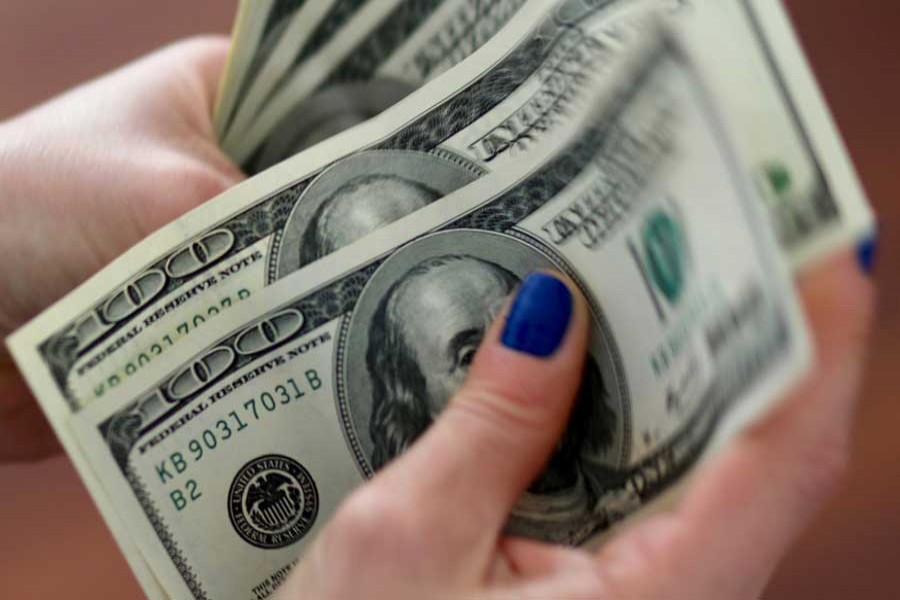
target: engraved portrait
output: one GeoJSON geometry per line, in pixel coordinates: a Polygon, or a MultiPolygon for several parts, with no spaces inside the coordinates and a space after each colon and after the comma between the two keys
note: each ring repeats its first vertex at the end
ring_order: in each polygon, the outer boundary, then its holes
{"type": "Polygon", "coordinates": [[[275,256],[276,278],[280,278],[438,200],[475,180],[483,173],[481,169],[459,157],[443,152],[439,154],[412,151],[372,150],[358,153],[339,161],[319,174],[302,193],[280,236],[278,251],[275,256]]]}
{"type": "MultiPolygon", "coordinates": [[[[368,397],[349,396],[350,410],[359,412],[359,404],[368,403],[366,415],[354,415],[354,424],[366,440],[364,453],[372,468],[378,470],[407,449],[431,425],[465,379],[473,357],[489,326],[527,272],[553,265],[534,250],[506,235],[464,231],[431,235],[421,240],[432,247],[420,253],[415,242],[406,248],[404,264],[388,275],[391,283],[380,286],[377,298],[367,299],[366,324],[359,320],[350,327],[366,327],[365,356],[349,356],[348,372],[365,372],[367,386],[352,386],[368,397]]],[[[613,484],[616,452],[621,443],[622,421],[607,379],[613,377],[607,365],[605,376],[597,357],[600,344],[594,342],[585,363],[583,377],[565,434],[560,439],[543,473],[534,481],[513,512],[508,527],[512,533],[565,543],[577,543],[608,525],[609,518],[599,500],[613,484]]]]}

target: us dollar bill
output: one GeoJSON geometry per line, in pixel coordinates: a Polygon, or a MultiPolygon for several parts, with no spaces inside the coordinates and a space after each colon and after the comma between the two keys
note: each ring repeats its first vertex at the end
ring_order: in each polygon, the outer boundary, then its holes
{"type": "Polygon", "coordinates": [[[780,240],[795,269],[803,269],[834,249],[854,243],[874,227],[873,214],[849,157],[792,27],[781,0],[732,0],[726,1],[692,0],[684,4],[684,27],[695,27],[695,35],[704,37],[711,50],[700,58],[726,114],[737,126],[740,151],[763,195],[780,240]]]}
{"type": "Polygon", "coordinates": [[[262,2],[247,1],[242,3],[235,25],[228,67],[220,92],[221,101],[217,107],[214,118],[220,140],[224,140],[238,114],[248,113],[255,114],[260,103],[283,77],[293,63],[312,54],[326,41],[335,35],[336,31],[366,0],[318,0],[314,2],[303,0],[266,0],[262,2]]]}
{"type": "Polygon", "coordinates": [[[589,83],[602,79],[621,49],[620,41],[607,33],[611,25],[630,14],[613,3],[569,14],[562,9],[582,3],[572,0],[557,7],[534,1],[521,11],[496,41],[468,68],[462,67],[362,128],[337,137],[229,191],[148,238],[80,288],[33,326],[16,335],[10,344],[52,421],[108,396],[120,386],[150,370],[180,363],[179,351],[203,329],[250,300],[264,287],[380,226],[427,205],[487,174],[507,168],[553,137],[576,113],[589,83]],[[330,217],[357,203],[368,208],[348,228],[329,227],[330,217]],[[333,198],[342,200],[326,212],[325,201],[333,198]],[[17,350],[31,345],[28,358],[17,350]]]}
{"type": "MultiPolygon", "coordinates": [[[[313,38],[301,48],[291,47],[288,42],[296,38],[286,33],[278,53],[273,56],[273,68],[261,76],[239,108],[233,124],[223,143],[223,149],[248,173],[255,174],[328,137],[378,114],[433,78],[467,57],[492,37],[526,1],[519,0],[383,0],[376,2],[357,0],[337,0],[326,13],[313,38]]],[[[302,28],[304,14],[298,14],[294,24],[302,28]]]]}
{"type": "Polygon", "coordinates": [[[543,149],[276,282],[228,317],[237,327],[226,334],[207,332],[204,347],[143,390],[134,381],[116,403],[93,403],[69,422],[79,445],[108,494],[168,594],[181,598],[265,598],[274,591],[345,495],[407,449],[435,418],[462,380],[490,319],[526,274],[541,267],[562,270],[579,285],[590,305],[591,336],[583,379],[568,428],[547,467],[512,510],[508,532],[570,545],[584,543],[654,503],[745,425],[760,417],[809,364],[808,341],[788,271],[760,200],[693,65],[673,39],[666,35],[618,60],[612,75],[591,85],[590,99],[543,149]]]}
{"type": "MultiPolygon", "coordinates": [[[[291,159],[216,198],[147,239],[11,337],[9,347],[53,424],[156,365],[179,364],[177,349],[267,285],[304,264],[306,218],[335,184],[388,171],[411,185],[423,182],[433,191],[426,199],[449,193],[490,171],[499,170],[551,137],[585,83],[603,75],[609,55],[655,2],[564,2],[552,5],[534,0],[520,9],[507,27],[470,58],[374,120],[291,159]],[[413,154],[434,167],[432,171],[410,167],[413,154]]],[[[731,40],[709,52],[711,81],[737,131],[736,142],[745,167],[762,189],[780,188],[782,195],[764,194],[777,225],[790,221],[792,213],[825,215],[808,220],[801,236],[782,235],[785,251],[800,264],[856,238],[871,222],[871,213],[778,2],[760,0],[749,4],[733,1],[694,7],[682,24],[700,23],[705,15],[713,24],[697,34],[717,30],[731,40]],[[734,46],[729,55],[737,61],[722,67],[712,59],[734,46]],[[781,174],[779,186],[768,186],[771,173],[781,174]]],[[[425,203],[421,200],[370,223],[370,228],[425,203]]],[[[668,10],[688,11],[676,2],[668,10]]]]}
{"type": "Polygon", "coordinates": [[[330,4],[326,2],[307,2],[303,0],[241,0],[232,35],[232,46],[222,79],[213,119],[218,139],[224,138],[238,108],[242,104],[253,84],[264,70],[272,70],[268,60],[278,55],[285,42],[298,47],[303,45],[309,31],[317,23],[315,7],[330,4]],[[299,30],[289,27],[305,5],[307,10],[303,20],[305,26],[299,30]]]}

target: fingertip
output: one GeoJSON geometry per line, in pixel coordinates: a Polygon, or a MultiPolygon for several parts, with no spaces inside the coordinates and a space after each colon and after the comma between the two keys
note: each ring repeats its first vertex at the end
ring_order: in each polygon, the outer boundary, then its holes
{"type": "Polygon", "coordinates": [[[566,276],[554,271],[537,271],[527,277],[510,298],[486,335],[470,369],[467,386],[480,386],[513,398],[533,398],[539,395],[528,391],[553,389],[561,404],[575,392],[582,370],[589,332],[586,303],[576,284],[566,276]]]}
{"type": "Polygon", "coordinates": [[[581,353],[587,335],[586,320],[586,303],[578,286],[568,277],[556,271],[538,270],[527,276],[506,303],[486,335],[482,345],[484,349],[496,345],[510,351],[539,358],[548,359],[571,352],[574,346],[575,352],[581,353]]]}
{"type": "MultiPolygon", "coordinates": [[[[150,55],[146,64],[151,65],[167,77],[171,77],[173,72],[180,75],[184,81],[189,82],[191,92],[202,95],[201,101],[205,115],[211,115],[218,95],[221,80],[224,74],[231,46],[230,38],[219,34],[201,34],[173,42],[150,55]]],[[[172,97],[177,97],[174,92],[172,97]]]]}
{"type": "Polygon", "coordinates": [[[853,252],[847,251],[825,261],[800,277],[799,288],[815,340],[819,359],[827,368],[842,356],[862,353],[872,324],[877,298],[876,288],[871,278],[861,269],[853,252]]]}
{"type": "Polygon", "coordinates": [[[517,291],[505,319],[500,337],[500,343],[512,350],[541,358],[547,358],[554,354],[561,345],[571,322],[574,302],[572,292],[566,284],[551,273],[536,272],[526,278],[517,291]]]}
{"type": "Polygon", "coordinates": [[[878,252],[878,233],[875,229],[859,243],[856,250],[857,258],[860,267],[864,273],[871,276],[873,274],[878,252]]]}

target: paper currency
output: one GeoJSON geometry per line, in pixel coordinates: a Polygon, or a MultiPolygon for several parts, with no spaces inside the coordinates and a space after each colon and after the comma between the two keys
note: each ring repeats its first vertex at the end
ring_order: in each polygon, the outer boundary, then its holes
{"type": "Polygon", "coordinates": [[[318,0],[314,2],[303,0],[264,0],[260,2],[245,0],[241,4],[233,35],[233,45],[214,119],[220,140],[224,139],[238,113],[255,114],[260,103],[290,68],[293,63],[304,59],[315,52],[324,42],[335,35],[336,31],[366,0],[318,0]]]}
{"type": "Polygon", "coordinates": [[[801,49],[784,8],[779,0],[744,0],[720,2],[692,1],[693,15],[683,23],[698,25],[697,35],[707,38],[714,49],[702,63],[718,96],[723,97],[723,109],[739,128],[739,146],[756,182],[762,189],[780,240],[795,268],[801,269],[838,247],[854,243],[873,228],[872,213],[842,141],[801,49]]]}
{"type": "MultiPolygon", "coordinates": [[[[150,237],[12,337],[11,345],[22,369],[54,422],[67,416],[157,364],[179,364],[178,348],[259,290],[307,262],[306,221],[322,198],[353,178],[378,173],[393,164],[391,173],[415,188],[424,173],[429,180],[390,214],[379,214],[376,223],[401,215],[507,164],[552,135],[568,103],[577,102],[579,86],[602,74],[610,52],[631,29],[624,27],[657,2],[604,2],[592,7],[576,1],[555,6],[536,0],[522,7],[508,27],[472,57],[375,120],[299,155],[226,193],[150,237]],[[554,10],[573,21],[558,21],[545,32],[535,24],[554,10]]],[[[708,16],[742,53],[738,68],[710,79],[737,129],[737,146],[747,168],[767,190],[768,177],[758,177],[775,164],[784,182],[781,208],[795,206],[800,214],[816,200],[827,200],[828,216],[788,245],[792,256],[810,256],[854,239],[872,219],[823,104],[814,100],[815,89],[799,75],[805,72],[780,8],[767,0],[758,9],[733,1],[709,6],[708,16]],[[801,83],[785,89],[781,68],[801,83]],[[746,73],[753,85],[740,78],[746,73]]],[[[701,7],[694,7],[692,19],[700,23],[701,7]]]]}
{"type": "MultiPolygon", "coordinates": [[[[70,296],[70,304],[35,328],[36,372],[46,391],[38,391],[54,414],[67,415],[159,364],[180,364],[179,347],[272,282],[373,229],[416,210],[488,173],[504,169],[553,137],[577,107],[589,82],[601,79],[622,45],[605,33],[609,25],[629,14],[616,8],[602,8],[577,14],[577,27],[555,18],[545,2],[533,2],[523,9],[474,66],[479,70],[460,69],[401,105],[363,127],[333,139],[233,189],[148,238],[70,296]],[[308,226],[326,200],[334,195],[350,206],[362,195],[385,198],[384,203],[364,202],[370,211],[351,226],[335,231],[308,226]]],[[[12,346],[20,347],[24,336],[17,333],[12,346]]]]}
{"type": "Polygon", "coordinates": [[[91,403],[69,422],[78,443],[167,593],[177,598],[265,597],[272,593],[344,495],[409,446],[461,382],[490,317],[523,276],[536,268],[554,267],[572,275],[590,301],[592,334],[586,370],[572,420],[556,456],[514,509],[508,527],[512,533],[565,543],[582,543],[661,496],[706,454],[765,411],[808,364],[808,346],[789,274],[758,198],[692,65],[668,37],[618,62],[611,77],[593,80],[587,101],[538,152],[287,276],[229,315],[229,323],[245,322],[226,335],[208,332],[206,345],[144,390],[133,381],[116,402],[91,403]],[[421,356],[440,356],[441,364],[421,362],[421,356]]]}
{"type": "Polygon", "coordinates": [[[260,0],[256,1],[240,0],[232,38],[232,47],[222,80],[214,112],[214,125],[218,138],[222,139],[233,116],[236,104],[254,79],[260,67],[266,60],[270,54],[275,42],[283,31],[283,25],[289,17],[291,12],[303,4],[305,0],[260,0]]]}
{"type": "Polygon", "coordinates": [[[300,37],[293,30],[306,25],[306,11],[300,11],[272,57],[272,68],[262,74],[239,107],[233,123],[223,142],[225,151],[250,174],[257,173],[311,145],[380,113],[432,78],[464,59],[492,37],[526,1],[519,0],[383,0],[376,2],[337,0],[324,13],[322,23],[309,43],[297,48],[288,43],[300,37]]]}

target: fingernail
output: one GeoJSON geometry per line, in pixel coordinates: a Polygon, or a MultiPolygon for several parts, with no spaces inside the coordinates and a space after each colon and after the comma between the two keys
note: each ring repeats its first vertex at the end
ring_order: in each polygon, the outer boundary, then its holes
{"type": "Polygon", "coordinates": [[[857,256],[861,269],[867,274],[872,274],[877,255],[878,237],[877,232],[873,232],[871,235],[858,244],[857,249],[857,256]]]}
{"type": "Polygon", "coordinates": [[[573,299],[570,290],[562,281],[551,275],[539,272],[529,275],[520,287],[507,317],[501,337],[503,345],[514,350],[540,357],[547,357],[553,354],[559,346],[565,334],[573,310],[573,299]]]}

